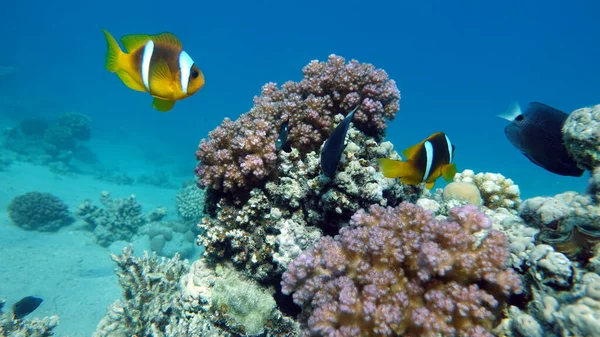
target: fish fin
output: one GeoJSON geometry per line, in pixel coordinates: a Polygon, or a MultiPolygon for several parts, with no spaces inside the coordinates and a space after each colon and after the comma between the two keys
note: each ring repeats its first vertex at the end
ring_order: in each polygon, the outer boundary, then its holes
{"type": "Polygon", "coordinates": [[[107,44],[107,50],[105,58],[105,67],[108,71],[112,72],[116,72],[120,68],[119,63],[120,58],[123,53],[117,42],[111,34],[104,28],[103,31],[107,44]]]}
{"type": "Polygon", "coordinates": [[[508,111],[502,114],[497,115],[497,117],[504,119],[510,122],[511,122],[518,116],[522,114],[522,112],[518,102],[514,102],[508,111]]]}
{"type": "Polygon", "coordinates": [[[407,159],[409,159],[413,157],[419,150],[422,146],[422,143],[418,143],[418,144],[412,146],[404,150],[402,153],[405,157],[407,159]]]}
{"type": "Polygon", "coordinates": [[[154,63],[150,68],[150,75],[149,73],[150,81],[150,88],[156,87],[152,84],[154,83],[160,85],[160,83],[169,83],[173,80],[172,75],[168,63],[163,59],[157,59],[154,63]]]}
{"type": "Polygon", "coordinates": [[[381,168],[384,177],[391,178],[399,178],[412,175],[411,174],[414,170],[411,163],[385,158],[379,158],[378,162],[381,168]]]}
{"type": "Polygon", "coordinates": [[[182,48],[182,44],[180,40],[173,34],[169,32],[163,32],[152,37],[153,41],[166,43],[170,45],[182,48]]]}
{"type": "Polygon", "coordinates": [[[431,181],[433,182],[427,182],[426,185],[425,185],[428,190],[431,190],[435,184],[435,181],[431,181]]]}
{"type": "Polygon", "coordinates": [[[453,164],[444,165],[441,170],[442,176],[447,182],[449,182],[453,180],[455,175],[457,174],[457,171],[455,163],[451,163],[453,164]]]}
{"type": "Polygon", "coordinates": [[[152,107],[159,111],[163,112],[167,112],[171,110],[175,104],[175,100],[166,100],[155,97],[153,101],[152,107]]]}
{"type": "Polygon", "coordinates": [[[128,73],[123,70],[120,69],[116,71],[117,75],[125,85],[131,89],[143,92],[147,92],[146,88],[142,85],[136,82],[128,73]]]}
{"type": "Polygon", "coordinates": [[[121,42],[124,46],[128,53],[130,53],[134,51],[144,45],[150,40],[152,39],[152,36],[145,34],[129,34],[131,35],[126,35],[121,38],[121,42]]]}

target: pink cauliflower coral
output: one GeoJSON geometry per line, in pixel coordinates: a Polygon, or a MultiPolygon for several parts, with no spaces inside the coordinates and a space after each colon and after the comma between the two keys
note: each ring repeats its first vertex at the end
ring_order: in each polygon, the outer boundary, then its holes
{"type": "Polygon", "coordinates": [[[513,270],[505,267],[508,256],[508,243],[504,233],[491,229],[480,242],[472,234],[492,225],[490,220],[473,205],[453,208],[449,218],[441,221],[434,219],[432,214],[413,204],[404,202],[394,208],[372,205],[368,213],[361,209],[352,217],[351,226],[343,228],[335,238],[325,237],[310,250],[304,252],[290,264],[282,279],[282,293],[293,294],[293,300],[304,309],[303,336],[411,336],[432,337],[440,334],[446,336],[492,336],[489,331],[501,307],[500,302],[513,293],[519,293],[522,289],[521,280],[513,270]]]}
{"type": "Polygon", "coordinates": [[[290,145],[298,149],[302,155],[318,149],[334,129],[333,117],[337,114],[346,114],[358,105],[353,121],[356,127],[368,135],[379,138],[383,138],[386,127],[386,120],[392,120],[399,109],[400,94],[394,81],[389,79],[386,72],[371,65],[352,60],[347,63],[344,58],[331,54],[326,62],[313,61],[303,68],[303,79],[299,82],[287,82],[279,89],[275,83],[268,83],[263,86],[261,95],[254,98],[254,107],[235,121],[226,118],[222,125],[209,133],[208,139],[202,140],[196,153],[199,163],[196,169],[200,185],[234,195],[262,184],[275,168],[276,162],[275,144],[282,121],[288,121],[289,134],[288,139],[290,145]]]}

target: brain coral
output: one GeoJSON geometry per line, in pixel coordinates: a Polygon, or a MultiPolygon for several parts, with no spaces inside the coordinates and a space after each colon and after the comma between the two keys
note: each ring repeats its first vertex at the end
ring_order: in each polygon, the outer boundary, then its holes
{"type": "Polygon", "coordinates": [[[15,197],[8,206],[8,213],[10,218],[14,224],[27,230],[50,231],[58,230],[60,227],[68,225],[74,220],[70,215],[67,205],[59,198],[49,193],[29,192],[22,195],[15,197]]]}
{"type": "Polygon", "coordinates": [[[287,294],[293,293],[293,300],[303,308],[302,322],[304,326],[303,336],[419,336],[423,337],[446,336],[493,336],[489,332],[506,296],[521,291],[521,280],[515,272],[505,266],[509,255],[507,239],[501,231],[489,230],[482,240],[478,241],[473,234],[491,226],[491,221],[474,206],[455,207],[450,212],[450,218],[441,221],[434,219],[432,214],[411,203],[404,202],[395,208],[372,205],[367,213],[362,209],[353,216],[350,227],[344,227],[336,238],[324,237],[310,250],[304,252],[290,264],[282,279],[282,293],[287,294]]]}
{"type": "Polygon", "coordinates": [[[371,65],[352,60],[347,63],[344,58],[331,54],[326,62],[313,61],[303,68],[303,79],[299,82],[287,82],[279,89],[275,83],[269,83],[263,86],[261,95],[254,98],[254,107],[235,121],[226,118],[221,125],[209,133],[208,139],[201,140],[196,156],[199,161],[196,171],[200,185],[234,195],[240,191],[247,191],[262,184],[275,168],[277,158],[275,144],[282,122],[288,120],[289,134],[288,140],[291,146],[298,149],[302,155],[318,149],[332,131],[334,123],[333,118],[338,113],[346,114],[352,109],[359,105],[353,120],[356,127],[367,135],[382,138],[386,127],[386,119],[392,120],[399,109],[400,94],[394,81],[389,79],[386,72],[371,65]]]}

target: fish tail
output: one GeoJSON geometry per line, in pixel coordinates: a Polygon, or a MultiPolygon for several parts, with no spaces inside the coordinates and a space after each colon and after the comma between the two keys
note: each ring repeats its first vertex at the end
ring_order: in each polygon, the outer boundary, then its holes
{"type": "Polygon", "coordinates": [[[119,68],[119,59],[123,53],[120,47],[117,42],[111,34],[107,30],[103,29],[103,32],[107,42],[107,50],[106,54],[105,67],[108,71],[112,72],[116,72],[119,68]]]}
{"type": "Polygon", "coordinates": [[[408,162],[399,161],[386,158],[379,158],[378,161],[382,171],[384,177],[391,178],[398,178],[410,175],[413,170],[412,165],[408,162]]]}

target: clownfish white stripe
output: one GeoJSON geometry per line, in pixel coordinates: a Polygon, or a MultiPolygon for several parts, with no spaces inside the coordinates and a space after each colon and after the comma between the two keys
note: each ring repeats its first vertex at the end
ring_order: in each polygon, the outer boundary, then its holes
{"type": "Polygon", "coordinates": [[[180,77],[182,92],[187,95],[188,89],[190,72],[194,62],[190,56],[186,52],[182,50],[179,56],[179,63],[181,78],[180,77]]]}
{"type": "Polygon", "coordinates": [[[144,48],[142,59],[141,70],[142,79],[145,86],[148,91],[150,91],[149,82],[149,77],[150,65],[154,49],[154,42],[150,39],[146,44],[144,48]]]}
{"type": "Polygon", "coordinates": [[[447,145],[448,149],[448,153],[449,163],[452,163],[453,157],[452,148],[452,144],[449,139],[447,135],[445,135],[447,145]]]}
{"type": "Polygon", "coordinates": [[[433,164],[433,147],[430,141],[426,141],[424,144],[425,151],[426,155],[426,159],[427,159],[425,172],[423,176],[423,182],[426,182],[431,172],[431,168],[433,164]]]}

